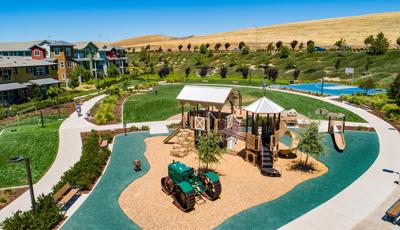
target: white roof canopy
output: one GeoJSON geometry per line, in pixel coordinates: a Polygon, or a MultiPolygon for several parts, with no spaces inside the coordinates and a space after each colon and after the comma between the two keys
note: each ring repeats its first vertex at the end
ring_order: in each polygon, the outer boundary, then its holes
{"type": "Polygon", "coordinates": [[[197,86],[191,85],[186,85],[182,90],[177,97],[181,104],[189,103],[193,105],[197,104],[212,105],[222,107],[227,100],[228,100],[232,90],[232,88],[224,87],[197,86]]]}
{"type": "Polygon", "coordinates": [[[285,110],[283,108],[269,99],[265,98],[267,97],[263,97],[254,102],[244,108],[246,111],[258,114],[273,114],[280,113],[285,110]]]}

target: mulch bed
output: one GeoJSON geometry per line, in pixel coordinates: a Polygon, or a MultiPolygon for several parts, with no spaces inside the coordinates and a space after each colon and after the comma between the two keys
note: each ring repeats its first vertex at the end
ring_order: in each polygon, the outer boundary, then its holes
{"type": "MultiPolygon", "coordinates": [[[[9,202],[6,204],[0,204],[0,210],[7,206],[10,203],[16,199],[26,191],[28,190],[28,187],[21,187],[17,188],[11,189],[11,196],[9,198],[9,202]]],[[[3,194],[4,193],[4,189],[3,191],[0,191],[0,194],[3,194]]]]}

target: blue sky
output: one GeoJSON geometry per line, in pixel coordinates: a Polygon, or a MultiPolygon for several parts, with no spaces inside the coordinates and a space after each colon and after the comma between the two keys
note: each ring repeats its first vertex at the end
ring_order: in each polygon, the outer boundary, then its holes
{"type": "Polygon", "coordinates": [[[113,41],[130,37],[151,34],[161,34],[175,36],[184,36],[215,33],[237,29],[308,20],[385,12],[400,11],[400,0],[295,0],[264,1],[254,0],[240,1],[232,0],[228,1],[208,0],[197,1],[167,0],[160,1],[156,0],[139,1],[135,0],[97,0],[79,1],[75,0],[59,1],[50,1],[0,0],[0,42],[13,41],[21,41],[41,39],[58,39],[70,41],[89,40],[113,41]]]}

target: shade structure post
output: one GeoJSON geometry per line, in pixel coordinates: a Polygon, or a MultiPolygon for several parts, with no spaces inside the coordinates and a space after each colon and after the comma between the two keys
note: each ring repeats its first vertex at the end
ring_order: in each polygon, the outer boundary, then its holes
{"type": "Polygon", "coordinates": [[[184,114],[184,107],[185,106],[181,105],[181,128],[184,128],[185,126],[184,121],[185,123],[184,114]]]}
{"type": "Polygon", "coordinates": [[[248,132],[248,111],[246,111],[246,126],[245,129],[247,135],[248,132]]]}

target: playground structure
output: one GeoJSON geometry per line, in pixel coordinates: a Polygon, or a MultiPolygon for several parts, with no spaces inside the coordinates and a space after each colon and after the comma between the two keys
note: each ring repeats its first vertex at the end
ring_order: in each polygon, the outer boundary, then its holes
{"type": "Polygon", "coordinates": [[[218,175],[213,172],[203,172],[200,170],[195,171],[194,169],[178,161],[177,162],[173,161],[172,163],[168,165],[168,176],[161,179],[161,183],[162,191],[168,195],[170,195],[173,197],[174,203],[180,210],[187,212],[193,209],[195,204],[195,199],[196,195],[201,195],[209,200],[213,201],[219,198],[222,190],[220,181],[218,175]]]}
{"type": "Polygon", "coordinates": [[[336,121],[331,118],[331,116],[329,116],[328,127],[328,131],[332,136],[335,146],[339,151],[344,151],[346,144],[344,135],[345,127],[345,119],[344,115],[342,121],[336,121]]]}

